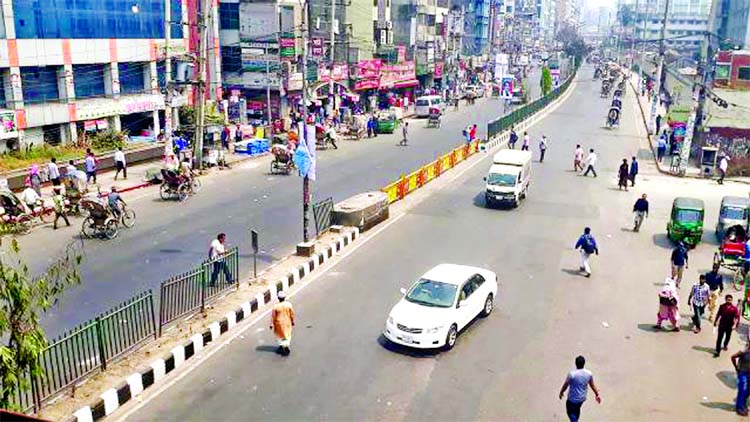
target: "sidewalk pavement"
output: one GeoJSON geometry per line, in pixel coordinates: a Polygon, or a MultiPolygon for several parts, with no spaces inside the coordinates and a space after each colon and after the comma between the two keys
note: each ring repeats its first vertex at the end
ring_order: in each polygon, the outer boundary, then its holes
{"type": "MultiPolygon", "coordinates": [[[[89,192],[96,192],[98,186],[103,195],[109,192],[112,186],[116,186],[119,193],[128,192],[150,186],[151,184],[146,178],[146,174],[149,169],[162,167],[163,160],[155,160],[153,161],[143,162],[127,167],[128,178],[124,179],[122,171],[116,181],[114,178],[116,172],[114,170],[109,170],[98,173],[96,183],[89,183],[89,192]]],[[[266,154],[254,155],[227,153],[226,156],[227,163],[230,165],[253,158],[258,158],[268,155],[266,154]]],[[[52,197],[53,192],[53,186],[49,183],[42,185],[42,198],[52,197]]]]}
{"type": "MultiPolygon", "coordinates": [[[[658,171],[663,174],[675,177],[681,177],[665,168],[667,161],[660,163],[656,160],[656,147],[655,145],[656,135],[651,134],[648,130],[648,125],[647,120],[650,114],[651,104],[647,96],[641,96],[638,88],[640,85],[640,76],[632,71],[630,79],[632,88],[641,111],[643,123],[646,128],[648,143],[653,154],[654,162],[658,171]]],[[[703,175],[700,167],[695,167],[688,165],[686,173],[683,177],[702,179],[706,179],[703,175]]],[[[724,181],[729,181],[746,184],[750,184],[750,177],[727,177],[724,181]]],[[[657,112],[662,116],[664,123],[661,127],[665,127],[667,111],[663,105],[657,104],[657,112]]]]}

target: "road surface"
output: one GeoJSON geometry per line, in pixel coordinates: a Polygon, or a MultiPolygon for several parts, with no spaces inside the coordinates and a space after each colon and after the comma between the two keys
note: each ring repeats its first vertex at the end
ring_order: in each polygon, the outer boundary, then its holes
{"type": "MultiPolygon", "coordinates": [[[[622,127],[612,130],[602,129],[608,100],[598,98],[599,81],[591,81],[592,69],[585,68],[571,98],[529,131],[534,139],[546,132],[550,139],[546,162],[533,164],[533,179],[528,200],[515,210],[493,210],[484,208],[483,180],[491,155],[411,210],[291,298],[298,317],[290,358],[275,355],[275,342],[264,317],[166,389],[159,385],[109,419],[134,421],[289,420],[448,420],[565,421],[564,402],[557,399],[559,388],[576,355],[585,355],[603,396],[601,406],[590,400],[583,406],[584,421],[705,421],[731,417],[734,379],[726,353],[718,360],[711,357],[712,334],[710,328],[695,336],[683,320],[682,333],[655,332],[652,328],[658,306],[657,294],[669,269],[670,244],[664,234],[672,198],[677,195],[701,196],[707,202],[707,229],[715,223],[721,195],[746,192],[744,185],[719,186],[709,181],[674,179],[656,174],[639,137],[643,135],[631,94],[625,98],[622,127]],[[426,270],[443,261],[487,267],[499,273],[500,287],[495,310],[489,318],[478,320],[460,335],[456,347],[451,352],[414,352],[387,344],[380,335],[390,308],[400,297],[399,288],[408,286],[426,270]],[[591,226],[602,253],[592,259],[594,276],[586,278],[578,274],[579,255],[572,248],[584,227],[591,226]],[[616,189],[615,173],[622,157],[640,156],[642,172],[635,189],[626,192],[616,189]],[[575,143],[599,151],[598,178],[583,177],[571,171],[575,143]],[[639,233],[632,233],[631,203],[643,192],[649,193],[652,211],[639,233]]],[[[692,252],[685,283],[687,287],[710,266],[716,243],[709,228],[701,245],[692,252]]],[[[740,343],[736,335],[730,349],[737,350],[740,343]]],[[[683,304],[688,292],[686,287],[681,292],[683,304]]]]}
{"type": "MultiPolygon", "coordinates": [[[[233,170],[203,179],[204,189],[184,203],[162,201],[155,187],[125,197],[138,216],[134,229],[122,230],[114,241],[84,240],[83,285],[68,291],[60,304],[42,321],[50,338],[86,321],[143,291],[153,289],[157,297],[160,283],[172,276],[189,270],[206,258],[210,241],[220,232],[226,232],[228,245],[239,245],[241,254],[240,269],[246,275],[251,274],[252,262],[249,234],[251,228],[259,232],[261,252],[259,257],[261,269],[293,252],[295,243],[302,241],[301,179],[296,176],[273,176],[269,174],[270,157],[245,162],[233,170]]],[[[410,122],[409,147],[396,147],[401,133],[356,141],[340,141],[340,150],[318,151],[317,181],[312,184],[313,202],[332,197],[337,202],[357,193],[380,188],[462,143],[462,128],[476,122],[480,138],[485,134],[487,122],[503,113],[503,101],[495,99],[482,99],[472,106],[461,105],[459,112],[445,114],[441,129],[427,129],[425,119],[410,122]]],[[[72,227],[54,231],[49,226],[20,238],[23,256],[33,272],[40,271],[52,256],[69,242],[78,238],[81,221],[75,220],[72,227]]],[[[311,210],[310,236],[315,234],[311,210]]]]}

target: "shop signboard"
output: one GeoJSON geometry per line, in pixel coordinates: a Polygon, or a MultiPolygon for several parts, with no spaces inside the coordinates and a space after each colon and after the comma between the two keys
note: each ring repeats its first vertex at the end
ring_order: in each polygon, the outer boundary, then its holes
{"type": "MultiPolygon", "coordinates": [[[[334,64],[333,68],[332,75],[334,81],[344,81],[349,79],[348,64],[334,64]]],[[[322,82],[327,82],[331,80],[331,70],[329,64],[319,64],[318,67],[318,80],[322,82]]]]}
{"type": "Polygon", "coordinates": [[[394,88],[418,85],[418,81],[416,79],[416,68],[413,61],[407,61],[402,63],[391,65],[383,65],[381,69],[380,88],[394,88]]]}
{"type": "Polygon", "coordinates": [[[303,76],[301,72],[290,73],[287,83],[287,91],[295,91],[302,90],[303,86],[303,76]]]}
{"type": "Polygon", "coordinates": [[[293,38],[280,38],[280,56],[284,59],[293,59],[296,55],[296,40],[293,38]]]}
{"type": "Polygon", "coordinates": [[[323,56],[324,52],[324,42],[322,38],[312,38],[311,41],[311,55],[315,57],[318,57],[323,56]]]}
{"type": "Polygon", "coordinates": [[[275,33],[278,33],[279,21],[275,3],[260,3],[240,2],[239,7],[240,25],[239,30],[240,40],[266,40],[271,37],[275,38],[275,33]]]}
{"type": "Polygon", "coordinates": [[[164,108],[164,97],[159,94],[148,94],[146,95],[130,96],[117,99],[89,99],[77,102],[76,111],[77,117],[81,120],[92,120],[110,116],[137,113],[151,111],[164,108]]]}
{"type": "Polygon", "coordinates": [[[10,139],[18,137],[18,129],[16,123],[15,112],[11,110],[2,110],[0,113],[0,139],[10,139]]]}
{"type": "Polygon", "coordinates": [[[382,66],[382,59],[369,59],[367,60],[360,60],[357,64],[356,79],[376,79],[380,77],[381,70],[382,66]]]}
{"type": "Polygon", "coordinates": [[[442,78],[443,76],[443,69],[444,65],[443,62],[436,62],[434,71],[433,76],[435,78],[442,78]]]}

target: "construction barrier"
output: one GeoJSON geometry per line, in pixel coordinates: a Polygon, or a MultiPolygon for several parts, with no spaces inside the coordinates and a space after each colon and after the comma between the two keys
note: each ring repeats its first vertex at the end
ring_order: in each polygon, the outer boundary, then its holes
{"type": "Polygon", "coordinates": [[[406,175],[402,175],[399,180],[393,182],[381,189],[388,197],[389,204],[398,201],[438,177],[444,172],[452,168],[472,155],[479,151],[479,140],[475,140],[469,144],[459,146],[444,155],[440,156],[434,161],[421,167],[406,175]]]}

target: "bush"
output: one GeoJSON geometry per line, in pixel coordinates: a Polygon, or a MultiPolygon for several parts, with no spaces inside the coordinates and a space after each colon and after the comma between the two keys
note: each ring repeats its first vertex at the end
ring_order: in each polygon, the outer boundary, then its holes
{"type": "Polygon", "coordinates": [[[729,163],[727,171],[727,176],[750,176],[750,157],[733,157],[729,163]]]}
{"type": "Polygon", "coordinates": [[[122,131],[107,130],[105,131],[96,133],[90,137],[90,144],[93,149],[100,151],[112,151],[125,146],[127,139],[127,133],[122,131]]]}

